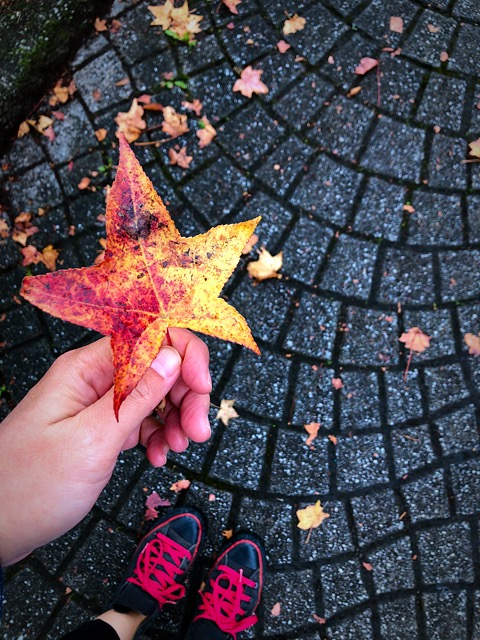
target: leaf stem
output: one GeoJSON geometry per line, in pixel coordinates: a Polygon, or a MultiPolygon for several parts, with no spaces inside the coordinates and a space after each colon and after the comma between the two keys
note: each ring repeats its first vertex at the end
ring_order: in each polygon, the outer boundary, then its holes
{"type": "Polygon", "coordinates": [[[410,349],[409,357],[407,363],[403,378],[404,383],[406,383],[408,373],[412,358],[413,354],[413,349],[410,349]]]}

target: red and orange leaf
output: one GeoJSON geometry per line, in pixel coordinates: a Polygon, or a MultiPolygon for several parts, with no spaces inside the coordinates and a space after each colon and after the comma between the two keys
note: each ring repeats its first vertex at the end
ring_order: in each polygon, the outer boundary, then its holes
{"type": "Polygon", "coordinates": [[[412,327],[406,332],[402,334],[399,340],[405,344],[407,348],[419,353],[421,353],[427,349],[430,345],[431,337],[427,335],[418,327],[412,327]]]}
{"type": "Polygon", "coordinates": [[[260,94],[265,94],[269,92],[268,87],[259,79],[264,70],[255,70],[250,66],[248,66],[242,70],[240,78],[236,80],[233,89],[234,92],[239,91],[246,97],[251,98],[253,93],[260,94]]]}
{"type": "MultiPolygon", "coordinates": [[[[104,260],[94,267],[63,270],[48,274],[24,279],[21,292],[26,299],[43,310],[63,319],[111,336],[114,367],[114,409],[117,417],[121,405],[143,376],[160,349],[168,327],[182,327],[235,342],[260,353],[245,319],[219,295],[237,264],[242,251],[260,219],[216,227],[203,234],[190,238],[182,238],[165,207],[123,136],[120,136],[120,164],[115,180],[108,193],[106,219],[107,241],[104,260]]],[[[24,260],[34,261],[38,256],[24,254],[24,260]]]]}
{"type": "Polygon", "coordinates": [[[238,15],[238,11],[237,6],[243,1],[241,0],[222,0],[223,4],[229,9],[231,13],[236,14],[238,15]]]}

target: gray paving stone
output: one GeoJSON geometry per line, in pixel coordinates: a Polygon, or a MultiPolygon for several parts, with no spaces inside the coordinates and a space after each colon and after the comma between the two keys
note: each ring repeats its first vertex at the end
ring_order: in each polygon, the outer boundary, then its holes
{"type": "Polygon", "coordinates": [[[463,640],[467,638],[466,619],[466,595],[464,591],[456,593],[447,588],[443,588],[436,593],[426,593],[422,596],[424,602],[427,632],[432,640],[443,640],[449,637],[463,640]]]}
{"type": "Polygon", "coordinates": [[[420,559],[424,581],[428,584],[463,581],[469,582],[473,581],[473,569],[472,552],[470,536],[470,528],[468,524],[463,522],[442,525],[417,533],[420,559]]]}
{"type": "Polygon", "coordinates": [[[118,459],[113,473],[107,485],[97,500],[96,505],[108,513],[118,504],[120,499],[126,491],[131,481],[133,476],[141,464],[145,459],[145,454],[143,450],[139,448],[122,451],[118,459]]]}
{"type": "Polygon", "coordinates": [[[332,94],[333,86],[329,83],[313,74],[309,74],[303,78],[300,82],[295,84],[280,100],[274,102],[274,110],[286,120],[290,124],[296,128],[299,128],[309,122],[327,99],[332,94]]]}
{"type": "Polygon", "coordinates": [[[412,550],[409,538],[405,537],[382,546],[367,554],[368,562],[373,566],[372,573],[376,593],[383,593],[408,588],[414,588],[415,584],[412,562],[412,550]]]}
{"type": "MultiPolygon", "coordinates": [[[[79,195],[78,183],[85,177],[90,177],[90,171],[97,171],[104,163],[102,156],[98,151],[94,152],[79,158],[75,161],[73,167],[63,166],[58,171],[59,178],[62,188],[66,195],[75,197],[79,195]]],[[[102,193],[101,185],[104,179],[98,176],[91,179],[90,190],[98,191],[102,193]]],[[[61,199],[60,187],[53,183],[54,192],[58,189],[59,194],[55,201],[48,200],[50,205],[57,204],[61,199]]],[[[53,182],[50,178],[49,182],[53,182]]],[[[33,176],[30,177],[38,179],[33,176]]]]}
{"type": "Polygon", "coordinates": [[[221,31],[221,37],[226,50],[234,63],[243,68],[252,61],[273,48],[276,42],[276,34],[266,21],[260,15],[252,15],[235,23],[235,29],[226,29],[221,31]]]}
{"type": "Polygon", "coordinates": [[[253,0],[243,0],[243,5],[237,16],[233,14],[223,4],[216,10],[211,12],[213,20],[216,25],[225,25],[229,23],[236,25],[242,20],[246,14],[258,13],[258,4],[253,0]]]}
{"type": "Polygon", "coordinates": [[[224,390],[224,397],[235,398],[239,407],[244,407],[257,414],[267,416],[272,419],[277,419],[281,418],[287,390],[290,365],[289,361],[264,349],[261,357],[247,350],[243,350],[241,355],[234,367],[229,380],[224,390]],[[268,371],[267,377],[264,372],[268,371]]]}
{"type": "Polygon", "coordinates": [[[244,316],[254,335],[263,340],[275,342],[286,316],[289,307],[292,301],[293,291],[279,280],[273,279],[260,283],[256,283],[250,278],[245,278],[237,288],[234,293],[229,299],[230,303],[244,316]]]}
{"type": "Polygon", "coordinates": [[[343,385],[340,395],[341,402],[340,409],[340,424],[343,433],[348,432],[367,429],[375,429],[380,426],[380,422],[378,388],[378,383],[376,374],[367,372],[354,372],[346,371],[341,374],[343,385]]]}
{"type": "Polygon", "coordinates": [[[461,250],[454,252],[440,252],[439,256],[442,280],[442,298],[445,300],[454,300],[458,301],[462,299],[469,298],[478,297],[478,284],[474,277],[476,270],[476,266],[480,261],[480,252],[476,250],[461,250]]]}
{"type": "Polygon", "coordinates": [[[392,183],[372,177],[368,182],[353,223],[353,229],[360,232],[394,241],[398,240],[402,224],[403,206],[405,199],[405,192],[404,188],[392,183]]]}
{"type": "Polygon", "coordinates": [[[438,470],[425,477],[402,486],[402,491],[405,497],[408,507],[408,512],[411,518],[412,522],[416,523],[425,520],[437,518],[448,518],[450,514],[443,472],[442,470],[438,470]]]}
{"type": "Polygon", "coordinates": [[[399,423],[415,417],[419,417],[423,414],[421,395],[418,380],[418,372],[414,370],[410,370],[406,381],[402,380],[404,376],[403,372],[395,372],[387,371],[385,375],[385,384],[387,391],[387,400],[388,420],[390,424],[399,423]]]}
{"type": "Polygon", "coordinates": [[[435,420],[440,441],[444,455],[454,454],[461,451],[469,451],[476,454],[480,447],[480,438],[473,404],[461,409],[435,420]]]}
{"type": "Polygon", "coordinates": [[[404,523],[400,518],[401,514],[401,510],[394,493],[390,490],[383,490],[372,493],[352,498],[351,501],[354,517],[357,537],[360,545],[365,545],[373,542],[385,537],[390,534],[404,530],[404,523]]]}
{"type": "Polygon", "coordinates": [[[303,171],[307,171],[308,167],[309,159],[312,153],[312,149],[304,143],[300,141],[295,137],[291,137],[278,146],[274,145],[274,151],[264,162],[259,171],[255,172],[256,177],[266,184],[277,193],[284,195],[298,175],[303,171]]]}
{"type": "Polygon", "coordinates": [[[67,162],[84,153],[93,148],[98,146],[98,142],[94,135],[94,131],[81,104],[78,100],[74,100],[64,105],[60,105],[57,111],[63,114],[64,118],[63,120],[56,119],[53,124],[53,128],[55,133],[55,138],[52,143],[46,139],[43,143],[47,153],[56,164],[67,162]]]}
{"type": "Polygon", "coordinates": [[[416,7],[408,0],[373,0],[361,14],[354,19],[354,24],[365,30],[370,36],[375,37],[383,46],[396,46],[401,38],[401,34],[394,32],[390,30],[390,17],[395,16],[402,17],[404,24],[404,31],[407,29],[415,14],[416,7]]]}
{"type": "Polygon", "coordinates": [[[476,20],[480,20],[480,8],[477,3],[473,0],[457,0],[453,8],[453,15],[458,16],[464,18],[476,20]]]}
{"type": "Polygon", "coordinates": [[[292,418],[292,422],[299,425],[307,424],[311,422],[320,422],[323,428],[329,430],[332,426],[333,394],[333,387],[331,383],[331,379],[334,375],[334,371],[302,364],[297,377],[294,398],[294,412],[292,418]]]}
{"type": "Polygon", "coordinates": [[[265,246],[272,251],[272,247],[276,245],[292,218],[292,212],[272,199],[262,191],[257,191],[253,197],[248,199],[242,210],[236,215],[232,221],[237,222],[247,220],[259,215],[263,217],[254,232],[260,237],[256,247],[265,246]]]}
{"type": "Polygon", "coordinates": [[[3,354],[0,354],[0,363],[7,382],[7,389],[14,401],[18,403],[42,376],[53,362],[53,358],[48,343],[44,338],[33,343],[24,344],[3,354]]]}
{"type": "Polygon", "coordinates": [[[459,138],[448,137],[438,133],[434,137],[431,149],[431,155],[428,168],[429,186],[434,187],[444,187],[462,189],[466,189],[466,165],[461,162],[466,158],[467,148],[466,140],[459,138]]]}
{"type": "Polygon", "coordinates": [[[480,196],[467,196],[468,216],[468,220],[470,231],[470,241],[476,243],[480,242],[480,196]]]}
{"type": "Polygon", "coordinates": [[[344,340],[339,361],[345,364],[357,364],[378,366],[383,365],[395,365],[398,360],[398,333],[396,316],[390,316],[378,311],[350,306],[348,312],[347,320],[344,329],[344,340]]]}
{"type": "Polygon", "coordinates": [[[347,617],[340,622],[327,629],[327,636],[328,640],[371,640],[373,632],[371,625],[371,612],[368,610],[347,617]]]}
{"type": "Polygon", "coordinates": [[[19,245],[14,242],[11,238],[0,239],[0,268],[7,269],[18,265],[20,261],[21,254],[19,245]]]}
{"type": "Polygon", "coordinates": [[[408,243],[413,244],[433,245],[450,244],[455,244],[459,245],[463,243],[462,205],[460,196],[456,195],[451,196],[430,191],[419,191],[414,193],[413,204],[416,211],[409,216],[409,224],[408,243]]]}
{"type": "MultiPolygon", "coordinates": [[[[264,102],[271,102],[274,107],[277,103],[277,95],[284,90],[293,81],[297,81],[299,76],[304,73],[305,67],[304,63],[288,50],[285,54],[281,54],[275,46],[275,53],[270,54],[261,59],[261,69],[263,73],[261,77],[262,82],[268,87],[269,92],[261,96],[264,102]]],[[[297,97],[301,101],[301,96],[298,92],[297,97]]],[[[292,126],[296,122],[290,122],[292,126]]]]}
{"type": "Polygon", "coordinates": [[[324,257],[333,233],[330,231],[326,231],[322,225],[315,221],[302,216],[292,230],[288,238],[283,247],[283,267],[282,272],[311,285],[315,279],[317,272],[324,257]]]}
{"type": "Polygon", "coordinates": [[[101,337],[100,335],[95,332],[59,319],[44,313],[43,318],[47,326],[51,337],[54,354],[57,355],[76,347],[80,340],[88,340],[91,342],[101,337]]]}
{"type": "Polygon", "coordinates": [[[76,53],[70,65],[71,70],[75,70],[81,66],[92,58],[106,51],[110,46],[108,41],[102,32],[95,32],[76,53]]]}
{"type": "Polygon", "coordinates": [[[478,25],[466,24],[460,24],[460,29],[453,53],[450,57],[448,65],[449,69],[453,69],[459,71],[463,74],[467,74],[478,75],[478,63],[476,56],[480,42],[480,28],[478,25]]]}
{"type": "Polygon", "coordinates": [[[193,482],[186,494],[186,505],[194,506],[202,511],[206,517],[209,525],[206,534],[206,538],[204,544],[204,553],[211,554],[220,548],[224,540],[221,533],[227,528],[227,524],[232,504],[232,494],[228,492],[211,487],[200,482],[193,482]],[[212,493],[215,497],[214,501],[211,499],[212,493]]]}
{"type": "MultiPolygon", "coordinates": [[[[434,311],[405,311],[404,316],[404,325],[406,330],[412,327],[420,327],[422,331],[431,337],[430,346],[422,353],[415,352],[413,357],[415,362],[426,361],[434,358],[455,354],[455,346],[450,311],[446,309],[437,309],[434,311]]],[[[409,350],[403,347],[407,358],[409,350]]]]}
{"type": "Polygon", "coordinates": [[[284,348],[308,355],[327,360],[331,359],[334,340],[335,340],[340,303],[320,297],[315,294],[304,292],[301,297],[293,319],[284,342],[284,348]]]}
{"type": "Polygon", "coordinates": [[[26,306],[22,306],[12,309],[6,316],[0,324],[0,342],[5,343],[3,347],[10,348],[16,346],[29,339],[39,337],[42,333],[42,329],[40,325],[36,311],[30,305],[26,306]]]}
{"type": "Polygon", "coordinates": [[[349,296],[366,300],[369,296],[371,288],[373,272],[378,249],[376,245],[371,242],[362,240],[350,235],[341,235],[338,240],[331,254],[326,271],[323,276],[321,282],[322,287],[345,296],[349,296]]]}
{"type": "Polygon", "coordinates": [[[378,296],[380,301],[394,303],[401,302],[411,304],[432,304],[434,300],[433,267],[431,253],[418,253],[407,248],[397,249],[392,247],[386,250],[382,268],[382,278],[379,289],[378,296]]]}
{"type": "Polygon", "coordinates": [[[52,207],[59,204],[62,199],[62,193],[54,173],[49,165],[45,163],[36,166],[28,171],[13,182],[8,183],[7,189],[12,201],[13,206],[17,212],[25,211],[35,212],[41,207],[43,208],[52,207]]]}
{"type": "Polygon", "coordinates": [[[233,421],[226,427],[220,446],[211,470],[210,475],[243,488],[258,489],[265,451],[267,438],[267,429],[263,426],[240,418],[233,421]]]}
{"type": "Polygon", "coordinates": [[[393,640],[410,640],[417,637],[417,626],[415,601],[414,597],[399,598],[392,602],[387,602],[379,604],[381,630],[383,637],[393,640]]]}
{"type": "Polygon", "coordinates": [[[70,218],[75,227],[76,234],[92,227],[104,229],[105,225],[98,221],[98,216],[105,213],[105,198],[102,192],[98,191],[96,192],[88,192],[83,194],[71,203],[69,207],[70,218]]]}
{"type": "Polygon", "coordinates": [[[0,169],[0,176],[7,175],[21,171],[31,166],[45,161],[46,157],[40,142],[32,133],[17,139],[13,145],[3,157],[0,169]]]}
{"type": "Polygon", "coordinates": [[[356,159],[368,128],[374,116],[374,111],[341,96],[337,96],[318,114],[316,123],[311,133],[312,139],[328,151],[334,154],[352,161],[356,159]]]}
{"type": "Polygon", "coordinates": [[[329,485],[328,450],[328,439],[324,436],[317,437],[309,447],[304,444],[308,434],[302,428],[298,433],[294,433],[281,430],[279,431],[273,459],[270,469],[270,491],[289,495],[313,493],[317,492],[323,494],[328,493],[329,485]]]}
{"type": "Polygon", "coordinates": [[[380,174],[415,182],[419,181],[421,164],[423,156],[424,131],[396,121],[384,116],[378,122],[366,151],[361,161],[363,167],[380,174]]]}
{"type": "Polygon", "coordinates": [[[322,589],[326,618],[330,617],[343,609],[359,603],[367,599],[367,593],[363,584],[360,573],[360,564],[358,560],[354,559],[350,559],[335,563],[324,565],[321,576],[322,589]]]}
{"type": "Polygon", "coordinates": [[[374,57],[379,46],[373,41],[362,36],[352,30],[351,36],[348,40],[337,47],[320,68],[322,73],[330,78],[333,83],[346,91],[350,88],[351,84],[359,78],[355,73],[355,69],[358,65],[362,57],[374,57]]]}
{"type": "Polygon", "coordinates": [[[94,617],[93,612],[87,610],[73,599],[70,599],[65,602],[55,619],[55,623],[51,629],[49,635],[53,638],[60,638],[65,634],[70,633],[76,629],[81,625],[94,617]]]}
{"type": "Polygon", "coordinates": [[[322,154],[313,162],[290,198],[292,204],[306,211],[310,211],[332,223],[344,226],[351,210],[356,193],[361,179],[361,175],[339,164],[322,154]]]}
{"type": "Polygon", "coordinates": [[[176,144],[172,142],[172,145],[162,145],[159,149],[160,159],[160,166],[168,167],[169,175],[176,181],[182,180],[187,176],[194,172],[207,163],[210,163],[220,156],[220,151],[215,144],[211,144],[201,149],[198,147],[199,140],[196,134],[198,127],[196,121],[190,121],[190,131],[180,138],[176,144]],[[168,153],[171,148],[178,151],[186,145],[188,153],[192,159],[188,168],[184,169],[176,165],[171,165],[168,153]]]}
{"type": "Polygon", "coordinates": [[[339,436],[335,449],[337,466],[337,480],[338,490],[342,492],[354,491],[364,487],[388,482],[388,472],[383,437],[379,435],[366,435],[347,437],[339,436]]]}
{"type": "Polygon", "coordinates": [[[37,638],[48,619],[52,610],[57,604],[60,598],[60,592],[52,587],[44,578],[29,567],[25,567],[8,583],[5,595],[6,601],[2,622],[3,640],[33,639],[37,638]]]}
{"type": "Polygon", "coordinates": [[[457,512],[463,514],[470,514],[479,512],[480,496],[480,460],[477,458],[460,464],[452,465],[451,469],[452,477],[452,484],[456,502],[457,512]]]}
{"type": "Polygon", "coordinates": [[[214,122],[216,118],[228,115],[235,108],[245,103],[246,99],[237,92],[232,91],[234,83],[238,79],[226,62],[223,64],[209,70],[199,76],[195,76],[189,83],[189,88],[193,96],[197,97],[204,104],[204,112],[208,114],[210,121],[214,122]]]}
{"type": "Polygon", "coordinates": [[[0,287],[0,309],[4,310],[11,307],[16,303],[13,297],[18,295],[21,285],[22,280],[25,274],[23,269],[18,268],[18,269],[13,270],[6,273],[2,273],[2,287],[0,287]]]}
{"type": "Polygon", "coordinates": [[[308,570],[304,571],[267,573],[265,583],[263,599],[265,611],[264,626],[266,634],[284,633],[293,630],[300,624],[305,624],[315,610],[315,606],[312,571],[308,570]],[[277,618],[269,614],[276,602],[280,602],[281,612],[277,618]]]}
{"type": "Polygon", "coordinates": [[[263,539],[269,562],[276,565],[290,564],[292,560],[292,543],[291,534],[292,510],[291,506],[279,500],[265,500],[243,497],[236,525],[240,529],[253,531],[263,539]]]}
{"type": "Polygon", "coordinates": [[[224,55],[217,41],[216,37],[212,34],[202,38],[197,38],[197,45],[193,47],[179,48],[178,53],[185,74],[189,75],[196,72],[200,69],[206,66],[223,59],[224,55]]]}
{"type": "Polygon", "coordinates": [[[434,411],[442,407],[467,396],[462,370],[459,364],[454,364],[425,369],[425,379],[428,390],[429,404],[430,409],[434,411]]]}
{"type": "Polygon", "coordinates": [[[414,427],[405,427],[394,430],[391,434],[391,440],[396,473],[397,477],[403,477],[415,470],[420,469],[433,462],[435,457],[431,442],[429,430],[427,424],[414,427]]]}
{"type": "Polygon", "coordinates": [[[403,54],[424,63],[434,66],[440,66],[440,55],[442,51],[449,51],[451,39],[456,25],[455,21],[431,10],[425,10],[402,48],[403,54]],[[432,25],[434,29],[429,29],[427,25],[432,25]]]}
{"type": "Polygon", "coordinates": [[[430,125],[436,125],[450,129],[460,129],[462,118],[462,110],[458,107],[464,103],[467,84],[464,80],[453,78],[436,73],[432,73],[430,77],[417,114],[418,119],[430,125]]]}
{"type": "MultiPolygon", "coordinates": [[[[348,523],[345,507],[343,503],[330,501],[322,502],[323,511],[331,516],[323,522],[321,526],[310,532],[308,531],[300,530],[300,540],[299,551],[301,562],[315,561],[323,558],[331,558],[340,554],[350,552],[354,550],[348,523]]],[[[314,501],[307,503],[302,503],[298,506],[303,509],[314,501]]]]}
{"type": "MultiPolygon", "coordinates": [[[[275,24],[283,26],[285,19],[286,21],[285,9],[277,3],[273,3],[268,0],[260,0],[260,4],[263,6],[264,10],[275,24]]],[[[295,10],[301,14],[304,8],[309,4],[308,0],[300,0],[295,6],[295,10]]]]}
{"type": "Polygon", "coordinates": [[[74,80],[78,90],[90,112],[94,114],[100,109],[122,100],[130,98],[132,90],[131,84],[117,87],[115,83],[123,79],[126,75],[125,71],[117,55],[112,51],[108,51],[79,70],[74,75],[74,80]],[[98,91],[100,92],[100,99],[96,100],[93,94],[98,91]]]}
{"type": "Polygon", "coordinates": [[[219,129],[218,135],[220,143],[227,149],[233,149],[236,160],[242,167],[247,168],[262,158],[262,157],[283,132],[283,127],[269,117],[257,102],[237,114],[219,129]]]}
{"type": "MultiPolygon", "coordinates": [[[[460,331],[463,335],[468,332],[477,334],[480,329],[480,304],[470,303],[471,304],[458,305],[457,312],[460,324],[460,331]]],[[[475,359],[471,359],[471,362],[475,362],[475,359]]]]}
{"type": "Polygon", "coordinates": [[[92,526],[92,522],[90,516],[86,516],[79,524],[63,535],[49,543],[37,549],[33,552],[33,556],[52,574],[57,573],[62,563],[64,563],[69,553],[81,534],[86,531],[92,526]]]}

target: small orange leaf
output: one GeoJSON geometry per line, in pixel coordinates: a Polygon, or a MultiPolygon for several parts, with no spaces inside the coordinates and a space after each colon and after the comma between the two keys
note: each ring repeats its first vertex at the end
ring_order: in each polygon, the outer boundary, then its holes
{"type": "Polygon", "coordinates": [[[369,57],[365,57],[360,60],[359,65],[355,69],[355,73],[358,75],[363,75],[378,65],[378,60],[369,57]]]}
{"type": "Polygon", "coordinates": [[[202,148],[209,145],[217,134],[216,130],[211,124],[206,116],[203,116],[200,121],[204,127],[197,130],[196,134],[200,141],[199,143],[199,147],[202,148]]]}
{"type": "Polygon", "coordinates": [[[331,379],[332,385],[336,390],[343,388],[343,380],[342,382],[341,378],[336,378],[334,377],[331,379]]]}
{"type": "Polygon", "coordinates": [[[273,617],[277,617],[280,615],[281,611],[281,606],[280,602],[276,602],[273,606],[270,612],[273,617]]]}
{"type": "Polygon", "coordinates": [[[256,262],[251,262],[247,265],[247,269],[250,275],[260,281],[271,278],[281,278],[282,276],[276,272],[282,267],[283,261],[283,252],[279,252],[276,256],[272,256],[263,246],[259,252],[259,258],[256,262]]]}
{"type": "Polygon", "coordinates": [[[143,119],[144,108],[134,99],[128,112],[119,112],[114,120],[118,126],[115,136],[119,139],[121,134],[124,134],[127,141],[131,143],[138,139],[142,132],[147,127],[146,123],[143,119]]]}
{"type": "Polygon", "coordinates": [[[362,562],[363,567],[369,572],[373,570],[373,566],[370,563],[366,562],[362,562]]]}
{"type": "Polygon", "coordinates": [[[163,107],[163,114],[164,120],[162,124],[162,131],[172,137],[177,137],[189,131],[189,128],[187,124],[187,116],[183,114],[178,114],[173,107],[169,106],[163,107]]]}
{"type": "Polygon", "coordinates": [[[222,399],[220,406],[215,418],[221,420],[224,425],[228,426],[231,419],[237,418],[240,416],[233,407],[234,403],[236,402],[234,398],[233,400],[222,399]]]}
{"type": "Polygon", "coordinates": [[[195,98],[193,102],[185,101],[182,102],[182,105],[185,109],[193,111],[197,116],[199,116],[203,107],[203,105],[199,99],[195,98]]]}
{"type": "Polygon", "coordinates": [[[469,348],[469,354],[476,356],[480,355],[480,337],[475,335],[471,333],[466,333],[464,336],[464,340],[466,344],[469,348]]]}
{"type": "Polygon", "coordinates": [[[282,54],[287,53],[285,52],[291,48],[291,45],[285,41],[283,40],[281,40],[277,42],[277,47],[278,51],[282,54]]]}
{"type": "Polygon", "coordinates": [[[222,532],[222,536],[226,538],[227,540],[231,538],[232,538],[233,534],[233,529],[229,529],[231,530],[223,530],[222,532]]]}
{"type": "Polygon", "coordinates": [[[91,181],[92,180],[88,177],[83,177],[77,186],[79,188],[77,189],[83,190],[87,189],[91,181]]]}
{"type": "Polygon", "coordinates": [[[293,34],[299,31],[304,29],[306,22],[305,18],[301,17],[297,14],[295,14],[290,18],[284,21],[283,30],[284,35],[288,35],[293,34]]]}
{"type": "Polygon", "coordinates": [[[229,9],[231,13],[236,14],[238,15],[238,11],[237,6],[243,1],[241,0],[222,0],[223,4],[229,9]]]}
{"type": "Polygon", "coordinates": [[[320,423],[311,422],[313,423],[305,424],[304,427],[305,431],[306,430],[309,435],[305,443],[309,447],[316,438],[317,438],[319,429],[320,427],[320,423]]]}
{"type": "Polygon", "coordinates": [[[248,66],[242,70],[240,78],[237,79],[233,87],[233,92],[240,91],[245,97],[252,98],[253,93],[260,94],[265,94],[269,92],[268,87],[259,79],[263,72],[262,70],[255,70],[250,66],[248,66]]]}
{"type": "Polygon", "coordinates": [[[109,31],[108,30],[108,28],[106,24],[106,19],[101,19],[97,17],[95,20],[94,27],[97,32],[109,31]]]}
{"type": "Polygon", "coordinates": [[[182,168],[187,169],[194,157],[187,155],[187,146],[186,146],[177,151],[171,147],[168,151],[169,161],[170,159],[170,165],[177,165],[182,168]]]}
{"type": "Polygon", "coordinates": [[[58,258],[59,252],[53,248],[53,245],[49,245],[42,250],[42,260],[46,267],[51,271],[55,271],[56,267],[56,259],[58,258]]]}
{"type": "Polygon", "coordinates": [[[102,142],[106,137],[108,132],[107,129],[103,128],[100,128],[94,132],[96,137],[99,142],[102,142]]]}
{"type": "Polygon", "coordinates": [[[427,28],[430,33],[436,33],[440,31],[440,28],[434,25],[429,23],[428,25],[427,23],[427,28]]]}
{"type": "Polygon", "coordinates": [[[404,29],[404,22],[402,18],[400,17],[392,16],[390,19],[390,30],[394,32],[402,34],[404,29]]]}
{"type": "Polygon", "coordinates": [[[478,139],[470,143],[469,144],[469,154],[474,157],[479,158],[480,158],[480,138],[478,138],[478,139]]]}
{"type": "Polygon", "coordinates": [[[177,493],[181,491],[182,490],[188,489],[191,484],[191,481],[187,479],[182,479],[172,484],[170,488],[171,491],[175,491],[177,493]]]}
{"type": "Polygon", "coordinates": [[[37,264],[43,261],[42,258],[42,254],[32,245],[22,248],[21,252],[23,256],[22,265],[27,266],[31,264],[37,264]]]}
{"type": "Polygon", "coordinates": [[[337,437],[331,434],[330,434],[327,436],[330,441],[335,445],[337,445],[338,439],[337,437]]]}
{"type": "Polygon", "coordinates": [[[405,344],[407,348],[413,351],[420,353],[424,352],[430,345],[431,337],[427,335],[418,327],[412,327],[406,332],[402,334],[399,340],[405,344]]]}

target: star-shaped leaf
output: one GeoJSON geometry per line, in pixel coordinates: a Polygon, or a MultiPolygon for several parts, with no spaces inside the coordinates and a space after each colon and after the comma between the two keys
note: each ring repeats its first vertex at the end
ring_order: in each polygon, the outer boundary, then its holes
{"type": "Polygon", "coordinates": [[[106,216],[107,242],[104,260],[98,265],[86,268],[64,270],[24,279],[21,292],[25,298],[43,310],[63,319],[111,336],[114,367],[114,408],[117,418],[121,404],[138,383],[159,351],[169,327],[184,327],[244,345],[260,353],[245,319],[219,295],[224,284],[233,271],[245,246],[260,218],[236,224],[218,226],[203,234],[190,238],[183,238],[177,230],[164,205],[122,135],[120,139],[120,162],[115,180],[108,194],[106,216]]]}

